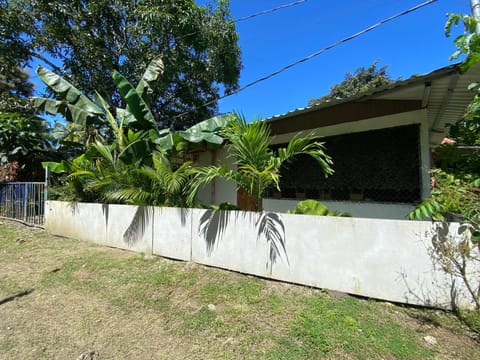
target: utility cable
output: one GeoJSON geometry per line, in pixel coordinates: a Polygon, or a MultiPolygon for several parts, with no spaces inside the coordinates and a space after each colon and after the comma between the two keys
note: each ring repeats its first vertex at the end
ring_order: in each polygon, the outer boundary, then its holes
{"type": "MultiPolygon", "coordinates": [[[[318,51],[285,66],[269,74],[251,82],[231,92],[218,97],[201,105],[200,108],[205,107],[225,98],[245,90],[257,84],[267,80],[291,68],[318,56],[333,48],[367,33],[377,28],[386,23],[406,15],[438,1],[439,0],[429,0],[396,14],[382,20],[354,34],[337,41],[318,51]]],[[[193,112],[193,109],[174,116],[175,119],[193,112]]]]}
{"type": "Polygon", "coordinates": [[[306,2],[308,0],[300,0],[287,4],[282,5],[274,8],[262,11],[234,20],[235,23],[251,19],[252,18],[270,13],[283,9],[299,5],[306,2]]]}
{"type": "MultiPolygon", "coordinates": [[[[294,2],[278,6],[278,7],[273,8],[261,11],[238,19],[234,19],[232,23],[237,23],[243,21],[248,20],[252,18],[271,13],[280,10],[298,5],[304,3],[309,0],[299,0],[294,2]]],[[[201,32],[199,31],[194,31],[194,32],[183,35],[175,39],[178,41],[193,35],[194,35],[201,32]]]]}

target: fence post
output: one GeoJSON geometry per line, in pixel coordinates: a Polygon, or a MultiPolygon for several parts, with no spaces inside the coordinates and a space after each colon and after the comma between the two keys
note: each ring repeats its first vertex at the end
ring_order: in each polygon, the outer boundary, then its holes
{"type": "Polygon", "coordinates": [[[23,212],[23,221],[27,222],[28,212],[28,183],[24,183],[24,194],[23,205],[24,207],[23,212]]]}
{"type": "Polygon", "coordinates": [[[49,168],[47,165],[45,168],[45,177],[44,194],[44,201],[45,203],[48,199],[48,194],[49,176],[49,168]]]}

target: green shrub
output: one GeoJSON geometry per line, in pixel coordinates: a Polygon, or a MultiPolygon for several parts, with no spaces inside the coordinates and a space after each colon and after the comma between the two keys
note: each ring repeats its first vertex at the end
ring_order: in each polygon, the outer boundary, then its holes
{"type": "Polygon", "coordinates": [[[206,208],[214,210],[242,210],[238,207],[228,202],[224,202],[218,205],[211,205],[207,207],[206,208]]]}
{"type": "Polygon", "coordinates": [[[300,201],[292,211],[293,212],[287,211],[287,213],[300,214],[310,215],[325,216],[353,217],[350,213],[334,211],[330,210],[322,203],[318,201],[311,199],[300,201]]]}
{"type": "Polygon", "coordinates": [[[460,319],[473,331],[478,335],[480,335],[480,312],[479,310],[475,310],[473,311],[461,311],[459,315],[460,319]]]}

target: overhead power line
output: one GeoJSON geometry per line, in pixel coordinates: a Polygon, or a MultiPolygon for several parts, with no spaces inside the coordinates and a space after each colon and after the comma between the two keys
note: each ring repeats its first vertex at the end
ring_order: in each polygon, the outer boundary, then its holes
{"type": "MultiPolygon", "coordinates": [[[[215,99],[207,102],[199,107],[204,107],[223,99],[236,94],[280,74],[293,67],[305,62],[322,54],[331,49],[365,34],[381,26],[386,23],[411,13],[439,1],[437,0],[428,0],[401,12],[384,19],[362,30],[335,42],[322,49],[283,67],[267,75],[253,81],[231,92],[218,97],[215,99]]],[[[194,110],[190,110],[177,115],[173,118],[175,119],[188,114],[194,110]]]]}
{"type": "Polygon", "coordinates": [[[259,16],[274,12],[283,9],[299,5],[306,2],[308,0],[301,0],[290,3],[282,5],[274,8],[262,11],[234,20],[235,24],[236,23],[250,19],[259,16]]]}
{"type": "MultiPolygon", "coordinates": [[[[229,96],[244,90],[259,83],[269,79],[293,67],[309,60],[320,55],[333,48],[367,33],[375,29],[388,22],[408,14],[428,5],[429,5],[439,0],[429,0],[422,3],[411,8],[401,12],[382,20],[373,25],[366,28],[354,34],[344,38],[331,44],[326,47],[303,58],[287,65],[270,74],[251,82],[231,93],[223,97],[229,96]]],[[[220,99],[224,97],[219,98],[220,99]]]]}
{"type": "MultiPolygon", "coordinates": [[[[237,23],[243,21],[263,15],[271,13],[280,10],[298,5],[304,3],[309,0],[299,0],[294,2],[278,6],[278,7],[273,8],[266,10],[261,11],[241,18],[235,19],[234,18],[233,23],[237,23]]],[[[200,33],[200,31],[196,31],[184,35],[177,38],[176,40],[181,40],[183,39],[191,36],[200,33]]]]}

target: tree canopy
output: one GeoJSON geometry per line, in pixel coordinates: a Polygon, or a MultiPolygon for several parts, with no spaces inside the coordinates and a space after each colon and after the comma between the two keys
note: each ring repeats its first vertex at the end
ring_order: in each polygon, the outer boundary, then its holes
{"type": "Polygon", "coordinates": [[[236,30],[228,9],[228,1],[221,0],[207,7],[196,5],[193,0],[118,0],[113,2],[109,0],[60,0],[55,2],[44,0],[0,0],[0,23],[1,49],[6,59],[5,64],[25,64],[34,57],[44,60],[51,68],[87,94],[92,94],[95,90],[108,101],[113,111],[117,107],[125,107],[110,75],[116,70],[135,82],[141,78],[143,70],[153,58],[160,56],[165,64],[165,72],[160,80],[153,84],[148,99],[149,105],[161,126],[171,126],[180,129],[209,117],[217,110],[215,100],[221,90],[230,91],[237,88],[241,63],[236,30]],[[209,106],[202,105],[211,101],[209,106]]]}
{"type": "Polygon", "coordinates": [[[29,73],[16,64],[7,64],[1,54],[0,59],[0,176],[0,181],[43,180],[43,172],[40,162],[50,157],[51,146],[49,129],[45,121],[35,115],[36,112],[27,98],[32,95],[33,84],[29,80],[29,73]]]}
{"type": "Polygon", "coordinates": [[[327,94],[319,98],[314,98],[309,100],[309,105],[314,105],[326,102],[347,98],[355,95],[375,88],[384,86],[392,83],[393,81],[387,71],[388,66],[377,69],[378,60],[367,67],[359,67],[354,73],[348,72],[345,75],[345,79],[341,82],[330,87],[330,92],[327,94]]]}

